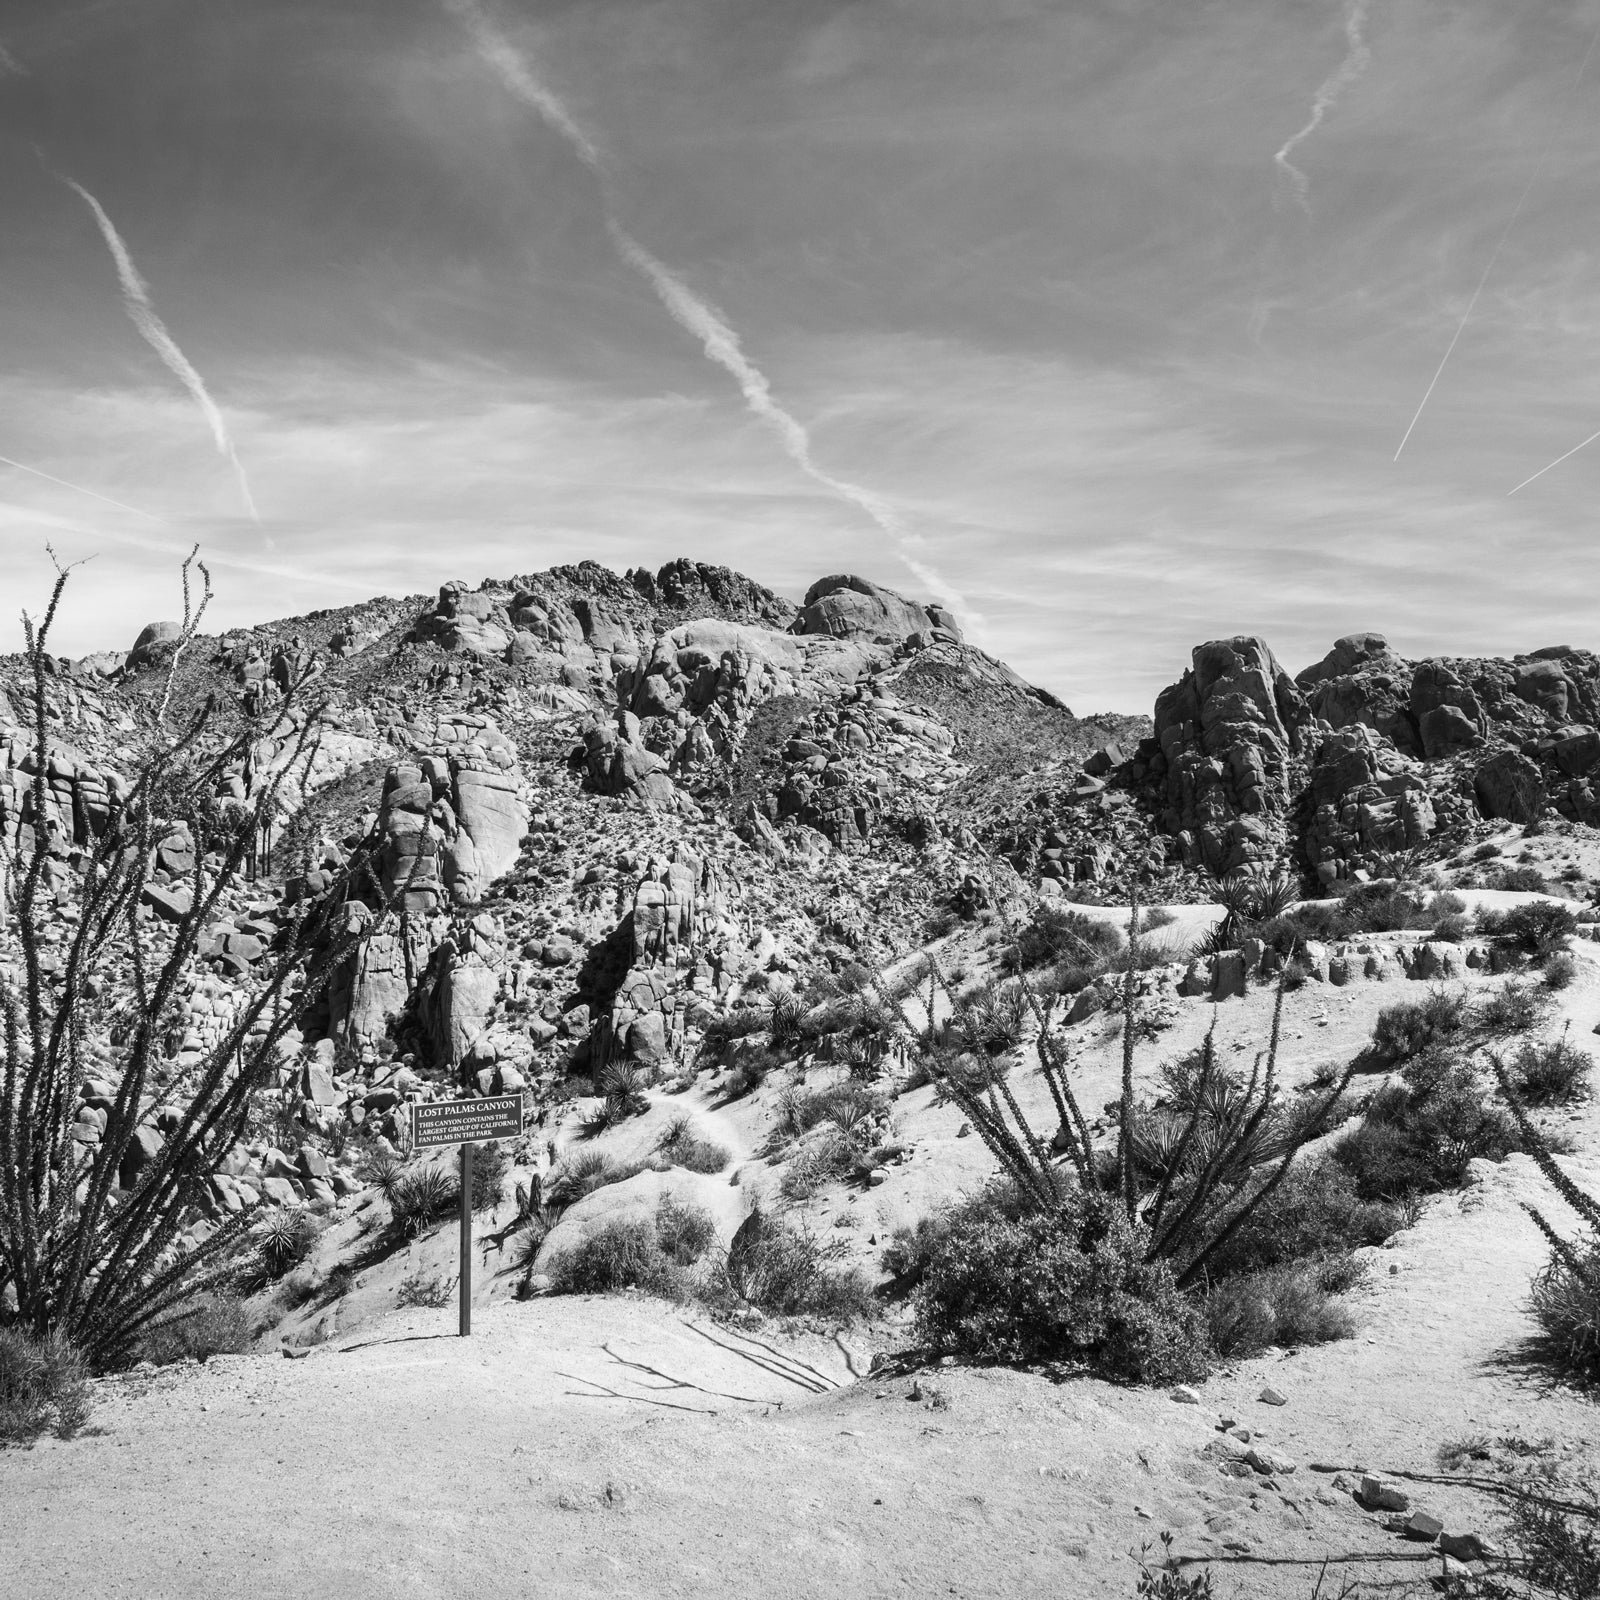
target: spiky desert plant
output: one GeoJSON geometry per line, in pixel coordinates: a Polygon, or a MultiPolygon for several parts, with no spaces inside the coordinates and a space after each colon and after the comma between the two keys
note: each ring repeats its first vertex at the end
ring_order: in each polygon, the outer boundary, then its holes
{"type": "Polygon", "coordinates": [[[152,1321],[227,1271],[251,1219],[241,1213],[199,1239],[186,1232],[211,1177],[219,1172],[277,1064],[280,1045],[366,938],[371,918],[352,914],[346,902],[361,898],[385,911],[405,886],[385,895],[368,840],[323,895],[302,898],[231,1023],[180,1083],[166,1084],[164,1046],[201,931],[216,919],[223,894],[238,881],[262,830],[277,817],[282,786],[308,771],[322,720],[317,706],[304,707],[315,670],[309,662],[272,715],[223,734],[209,700],[174,732],[165,726],[178,656],[196,637],[211,594],[209,575],[193,554],[184,565],[185,618],[163,688],[156,735],[136,780],[94,834],[79,842],[76,874],[65,880],[77,918],[51,964],[45,962],[45,883],[55,846],[46,777],[51,755],[48,639],[71,569],[60,567],[42,622],[24,617],[32,768],[30,807],[11,870],[20,976],[0,975],[0,1295],[14,1296],[14,1319],[40,1336],[56,1330],[99,1368],[118,1360],[152,1321]],[[141,913],[172,802],[211,797],[224,773],[252,770],[253,754],[264,737],[288,743],[286,759],[262,773],[209,859],[198,849],[167,939],[153,940],[141,913]],[[99,1145],[75,1144],[73,1130],[81,1089],[92,1071],[110,1082],[110,1102],[99,1145]],[[161,1141],[134,1173],[128,1151],[160,1112],[166,1112],[161,1141]],[[95,996],[121,979],[132,1000],[115,1019],[95,996]],[[204,582],[197,604],[190,591],[192,566],[204,582]]]}

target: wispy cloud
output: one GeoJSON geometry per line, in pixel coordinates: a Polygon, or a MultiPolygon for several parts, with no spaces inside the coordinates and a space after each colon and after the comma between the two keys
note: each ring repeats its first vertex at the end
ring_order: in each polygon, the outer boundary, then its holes
{"type": "Polygon", "coordinates": [[[1324,79],[1316,92],[1308,119],[1304,126],[1289,138],[1275,154],[1274,161],[1289,182],[1298,204],[1308,217],[1312,215],[1309,200],[1309,178],[1289,159],[1294,150],[1317,130],[1344,90],[1357,80],[1370,64],[1371,52],[1365,41],[1363,32],[1368,12],[1368,0],[1353,0],[1346,15],[1345,31],[1347,43],[1346,55],[1338,67],[1324,79]]]}
{"type": "Polygon", "coordinates": [[[113,260],[127,313],[144,339],[192,397],[208,423],[218,452],[232,465],[249,516],[259,524],[260,519],[248,478],[225,421],[200,375],[172,337],[154,307],[147,282],[138,271],[119,232],[96,197],[72,179],[62,179],[91,210],[113,260]]]}
{"type": "Polygon", "coordinates": [[[525,56],[496,27],[477,0],[444,0],[445,8],[465,25],[480,53],[510,91],[568,143],[600,181],[607,230],[621,257],[645,279],[671,317],[700,342],[706,357],[734,378],[750,411],[773,430],[793,463],[817,484],[862,512],[889,538],[902,564],[972,626],[983,628],[983,618],[925,558],[922,539],[881,495],[827,472],[816,463],[809,431],[773,394],[770,381],[744,351],[740,338],[724,316],[677,273],[634,237],[619,220],[610,196],[609,174],[599,146],[570,113],[560,98],[543,82],[525,56]]]}

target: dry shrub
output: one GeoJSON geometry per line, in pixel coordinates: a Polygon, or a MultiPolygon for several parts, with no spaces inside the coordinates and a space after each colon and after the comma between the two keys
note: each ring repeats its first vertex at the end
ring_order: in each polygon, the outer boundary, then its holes
{"type": "Polygon", "coordinates": [[[47,1429],[66,1439],[82,1428],[94,1405],[87,1365],[79,1351],[57,1331],[36,1338],[17,1325],[0,1328],[0,1447],[29,1444],[47,1429]]]}

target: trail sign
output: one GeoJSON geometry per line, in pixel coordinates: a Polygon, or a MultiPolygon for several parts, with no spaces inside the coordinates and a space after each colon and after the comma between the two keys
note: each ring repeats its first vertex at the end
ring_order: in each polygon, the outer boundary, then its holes
{"type": "Polygon", "coordinates": [[[516,1137],[522,1132],[522,1099],[520,1094],[496,1097],[412,1103],[412,1147],[416,1149],[516,1137]]]}
{"type": "Polygon", "coordinates": [[[411,1106],[412,1149],[460,1145],[459,1210],[460,1248],[459,1279],[459,1334],[467,1337],[471,1331],[472,1234],[472,1180],[473,1157],[476,1141],[518,1137],[522,1130],[523,1106],[520,1094],[495,1097],[416,1103],[411,1106]]]}

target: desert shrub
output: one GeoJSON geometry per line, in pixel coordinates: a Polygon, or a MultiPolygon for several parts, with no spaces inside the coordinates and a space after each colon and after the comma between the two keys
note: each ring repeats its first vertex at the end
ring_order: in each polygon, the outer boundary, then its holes
{"type": "Polygon", "coordinates": [[[1213,1600],[1213,1589],[1210,1571],[1206,1568],[1186,1575],[1178,1559],[1172,1552],[1173,1534],[1164,1531],[1161,1536],[1164,1554],[1158,1566],[1151,1567],[1147,1559],[1149,1546],[1141,1547],[1140,1570],[1135,1593],[1138,1600],[1213,1600]]]}
{"type": "Polygon", "coordinates": [[[237,1354],[248,1348],[252,1334],[243,1303],[236,1295],[215,1291],[197,1296],[194,1302],[148,1327],[136,1347],[137,1357],[161,1366],[188,1359],[203,1361],[216,1354],[237,1354]]]}
{"type": "Polygon", "coordinates": [[[455,1295],[456,1281],[433,1274],[427,1274],[417,1271],[405,1276],[397,1287],[397,1305],[402,1308],[438,1309],[449,1305],[455,1295]]]}
{"type": "Polygon", "coordinates": [[[1404,1001],[1382,1009],[1375,1023],[1369,1053],[1374,1061],[1383,1065],[1399,1065],[1411,1060],[1433,1044],[1454,1037],[1466,1028],[1469,1018],[1467,997],[1464,992],[1433,988],[1422,1000],[1404,1001]]]}
{"type": "Polygon", "coordinates": [[[1410,886],[1385,881],[1358,885],[1342,897],[1341,910],[1357,933],[1386,932],[1429,927],[1433,920],[1430,898],[1410,886]]]}
{"type": "Polygon", "coordinates": [[[403,1234],[414,1235],[458,1205],[459,1187],[458,1180],[443,1167],[432,1163],[410,1169],[395,1185],[390,1204],[393,1224],[403,1234]]]}
{"type": "Polygon", "coordinates": [[[1084,913],[1046,904],[1040,907],[1031,921],[1019,931],[1016,942],[1017,955],[1024,969],[1031,970],[1071,956],[1092,963],[1104,960],[1117,952],[1123,944],[1123,935],[1111,922],[1088,916],[1084,913]]]}
{"type": "Polygon", "coordinates": [[[946,1039],[952,1048],[982,1052],[996,1056],[1020,1043],[1029,1014],[1028,1000],[1020,982],[1001,984],[989,982],[973,995],[961,997],[957,1010],[946,1025],[946,1039]]]}
{"type": "Polygon", "coordinates": [[[1493,886],[1499,890],[1532,893],[1549,893],[1551,886],[1549,880],[1535,867],[1523,865],[1501,867],[1495,872],[1493,886]]]}
{"type": "Polygon", "coordinates": [[[756,1206],[741,1225],[730,1244],[724,1270],[728,1285],[744,1300],[769,1313],[783,1315],[812,1315],[843,1322],[870,1315],[877,1305],[866,1279],[857,1269],[837,1269],[832,1264],[847,1248],[838,1242],[823,1242],[808,1227],[791,1225],[756,1206]]]}
{"type": "Polygon", "coordinates": [[[498,1142],[493,1141],[475,1146],[471,1178],[471,1204],[474,1212],[492,1210],[499,1204],[504,1178],[509,1165],[505,1154],[498,1142]]]}
{"type": "MultiPolygon", "coordinates": [[[[1270,1346],[1292,1348],[1347,1338],[1354,1330],[1354,1320],[1326,1279],[1322,1264],[1315,1262],[1289,1263],[1231,1278],[1213,1286],[1204,1298],[1203,1305],[1209,1339],[1217,1354],[1227,1360],[1255,1356],[1270,1346]]],[[[1344,1263],[1335,1263],[1333,1283],[1345,1287],[1344,1263]]]]}
{"type": "Polygon", "coordinates": [[[1037,1212],[1012,1219],[978,1214],[961,1217],[932,1244],[917,1297],[917,1333],[924,1344],[984,1361],[1024,1362],[1067,1361],[1106,1377],[1126,1382],[1167,1383],[1203,1375],[1210,1351],[1196,1305],[1178,1291],[1168,1263],[1146,1261],[1147,1241],[1116,1205],[1100,1197],[1078,1195],[1054,1212],[1037,1212]]]}
{"type": "Polygon", "coordinates": [[[879,1115],[886,1103],[882,1096],[849,1081],[811,1090],[792,1088],[784,1091],[778,1098],[779,1130],[790,1137],[798,1137],[825,1122],[837,1123],[849,1119],[858,1109],[869,1117],[879,1115]]]}
{"type": "Polygon", "coordinates": [[[1475,1020],[1483,1030],[1492,1035],[1507,1036],[1526,1032],[1540,1024],[1550,1008],[1550,997],[1534,984],[1509,978],[1496,992],[1479,1002],[1475,1020]]]}
{"type": "Polygon", "coordinates": [[[1507,1065],[1517,1095],[1523,1102],[1538,1105],[1569,1104],[1589,1097],[1593,1058],[1562,1039],[1544,1043],[1526,1042],[1507,1065]]]}
{"type": "Polygon", "coordinates": [[[1157,931],[1176,922],[1177,918],[1175,913],[1166,907],[1153,907],[1145,912],[1140,927],[1140,931],[1146,933],[1157,931]]]}
{"type": "Polygon", "coordinates": [[[1445,942],[1459,943],[1467,938],[1471,930],[1471,921],[1466,915],[1459,913],[1451,913],[1440,917],[1432,931],[1432,939],[1445,942]]]}
{"type": "Polygon", "coordinates": [[[671,1165],[702,1174],[720,1173],[732,1158],[727,1148],[695,1132],[695,1123],[686,1114],[674,1118],[658,1141],[657,1150],[671,1165]]]}
{"type": "Polygon", "coordinates": [[[853,1171],[860,1158],[854,1145],[846,1133],[834,1126],[807,1138],[791,1158],[780,1181],[780,1192],[785,1199],[795,1201],[812,1198],[828,1182],[846,1176],[853,1171]]]}
{"type": "Polygon", "coordinates": [[[608,1220],[578,1245],[553,1253],[546,1266],[554,1294],[593,1294],[635,1289],[681,1301],[688,1293],[687,1276],[662,1252],[654,1221],[636,1218],[608,1220]]]}
{"type": "Polygon", "coordinates": [[[603,1152],[594,1150],[580,1150],[564,1158],[548,1175],[543,1186],[544,1197],[551,1206],[561,1210],[599,1188],[627,1180],[645,1169],[649,1162],[618,1162],[603,1152]]]}
{"type": "Polygon", "coordinates": [[[1266,946],[1286,956],[1307,941],[1331,942],[1350,937],[1357,931],[1355,920],[1346,913],[1341,904],[1312,901],[1295,907],[1256,926],[1252,933],[1266,946]]]}
{"type": "Polygon", "coordinates": [[[29,1443],[49,1428],[61,1437],[69,1437],[83,1425],[93,1408],[93,1395],[87,1365],[79,1351],[58,1331],[36,1338],[17,1325],[0,1327],[0,1448],[29,1443]]]}
{"type": "Polygon", "coordinates": [[[1507,1118],[1485,1102],[1483,1088],[1471,1065],[1441,1047],[1432,1047],[1412,1059],[1404,1069],[1401,1082],[1385,1086],[1367,1101],[1363,1123],[1333,1145],[1332,1157],[1352,1173],[1358,1195],[1365,1199],[1394,1200],[1409,1194],[1435,1192],[1462,1186],[1469,1161],[1482,1156],[1498,1160],[1522,1145],[1517,1130],[1507,1118]]]}
{"type": "Polygon", "coordinates": [[[318,1236],[317,1225],[309,1213],[302,1208],[278,1208],[270,1214],[256,1234],[256,1257],[261,1274],[272,1279],[279,1279],[307,1258],[318,1236]]]}
{"type": "Polygon", "coordinates": [[[647,1110],[649,1104],[645,1091],[654,1082],[655,1071],[633,1061],[620,1060],[610,1062],[603,1067],[596,1080],[597,1091],[608,1101],[620,1102],[624,1115],[638,1115],[647,1110]]]}
{"type": "Polygon", "coordinates": [[[1214,1254],[1209,1268],[1213,1280],[1257,1273],[1276,1267],[1335,1257],[1356,1247],[1381,1244],[1404,1226],[1404,1215],[1395,1204],[1360,1197],[1350,1170],[1329,1158],[1298,1159],[1284,1180],[1214,1254]]]}
{"type": "Polygon", "coordinates": [[[1522,955],[1539,960],[1565,950],[1578,925],[1576,915],[1570,906],[1550,901],[1533,901],[1507,909],[1499,917],[1493,933],[1499,942],[1522,955]]]}
{"type": "Polygon", "coordinates": [[[1551,1353],[1562,1367],[1585,1381],[1600,1382],[1600,1238],[1567,1242],[1567,1250],[1553,1253],[1544,1269],[1533,1279],[1528,1306],[1540,1327],[1551,1353]]]}
{"type": "Polygon", "coordinates": [[[1480,863],[1492,860],[1501,854],[1501,846],[1494,842],[1485,842],[1474,849],[1471,854],[1470,860],[1480,863]]]}
{"type": "Polygon", "coordinates": [[[1450,891],[1444,891],[1433,896],[1428,906],[1429,913],[1436,917],[1466,914],[1469,908],[1466,900],[1460,895],[1450,891]]]}
{"type": "Polygon", "coordinates": [[[1551,991],[1560,991],[1570,986],[1577,977],[1579,961],[1570,952],[1562,951],[1548,957],[1543,965],[1542,973],[1544,985],[1551,991]]]}
{"type": "Polygon", "coordinates": [[[673,1199],[670,1195],[663,1195],[658,1204],[655,1221],[657,1247],[676,1266],[686,1267],[698,1263],[716,1241],[715,1223],[709,1211],[702,1207],[673,1199]]]}

